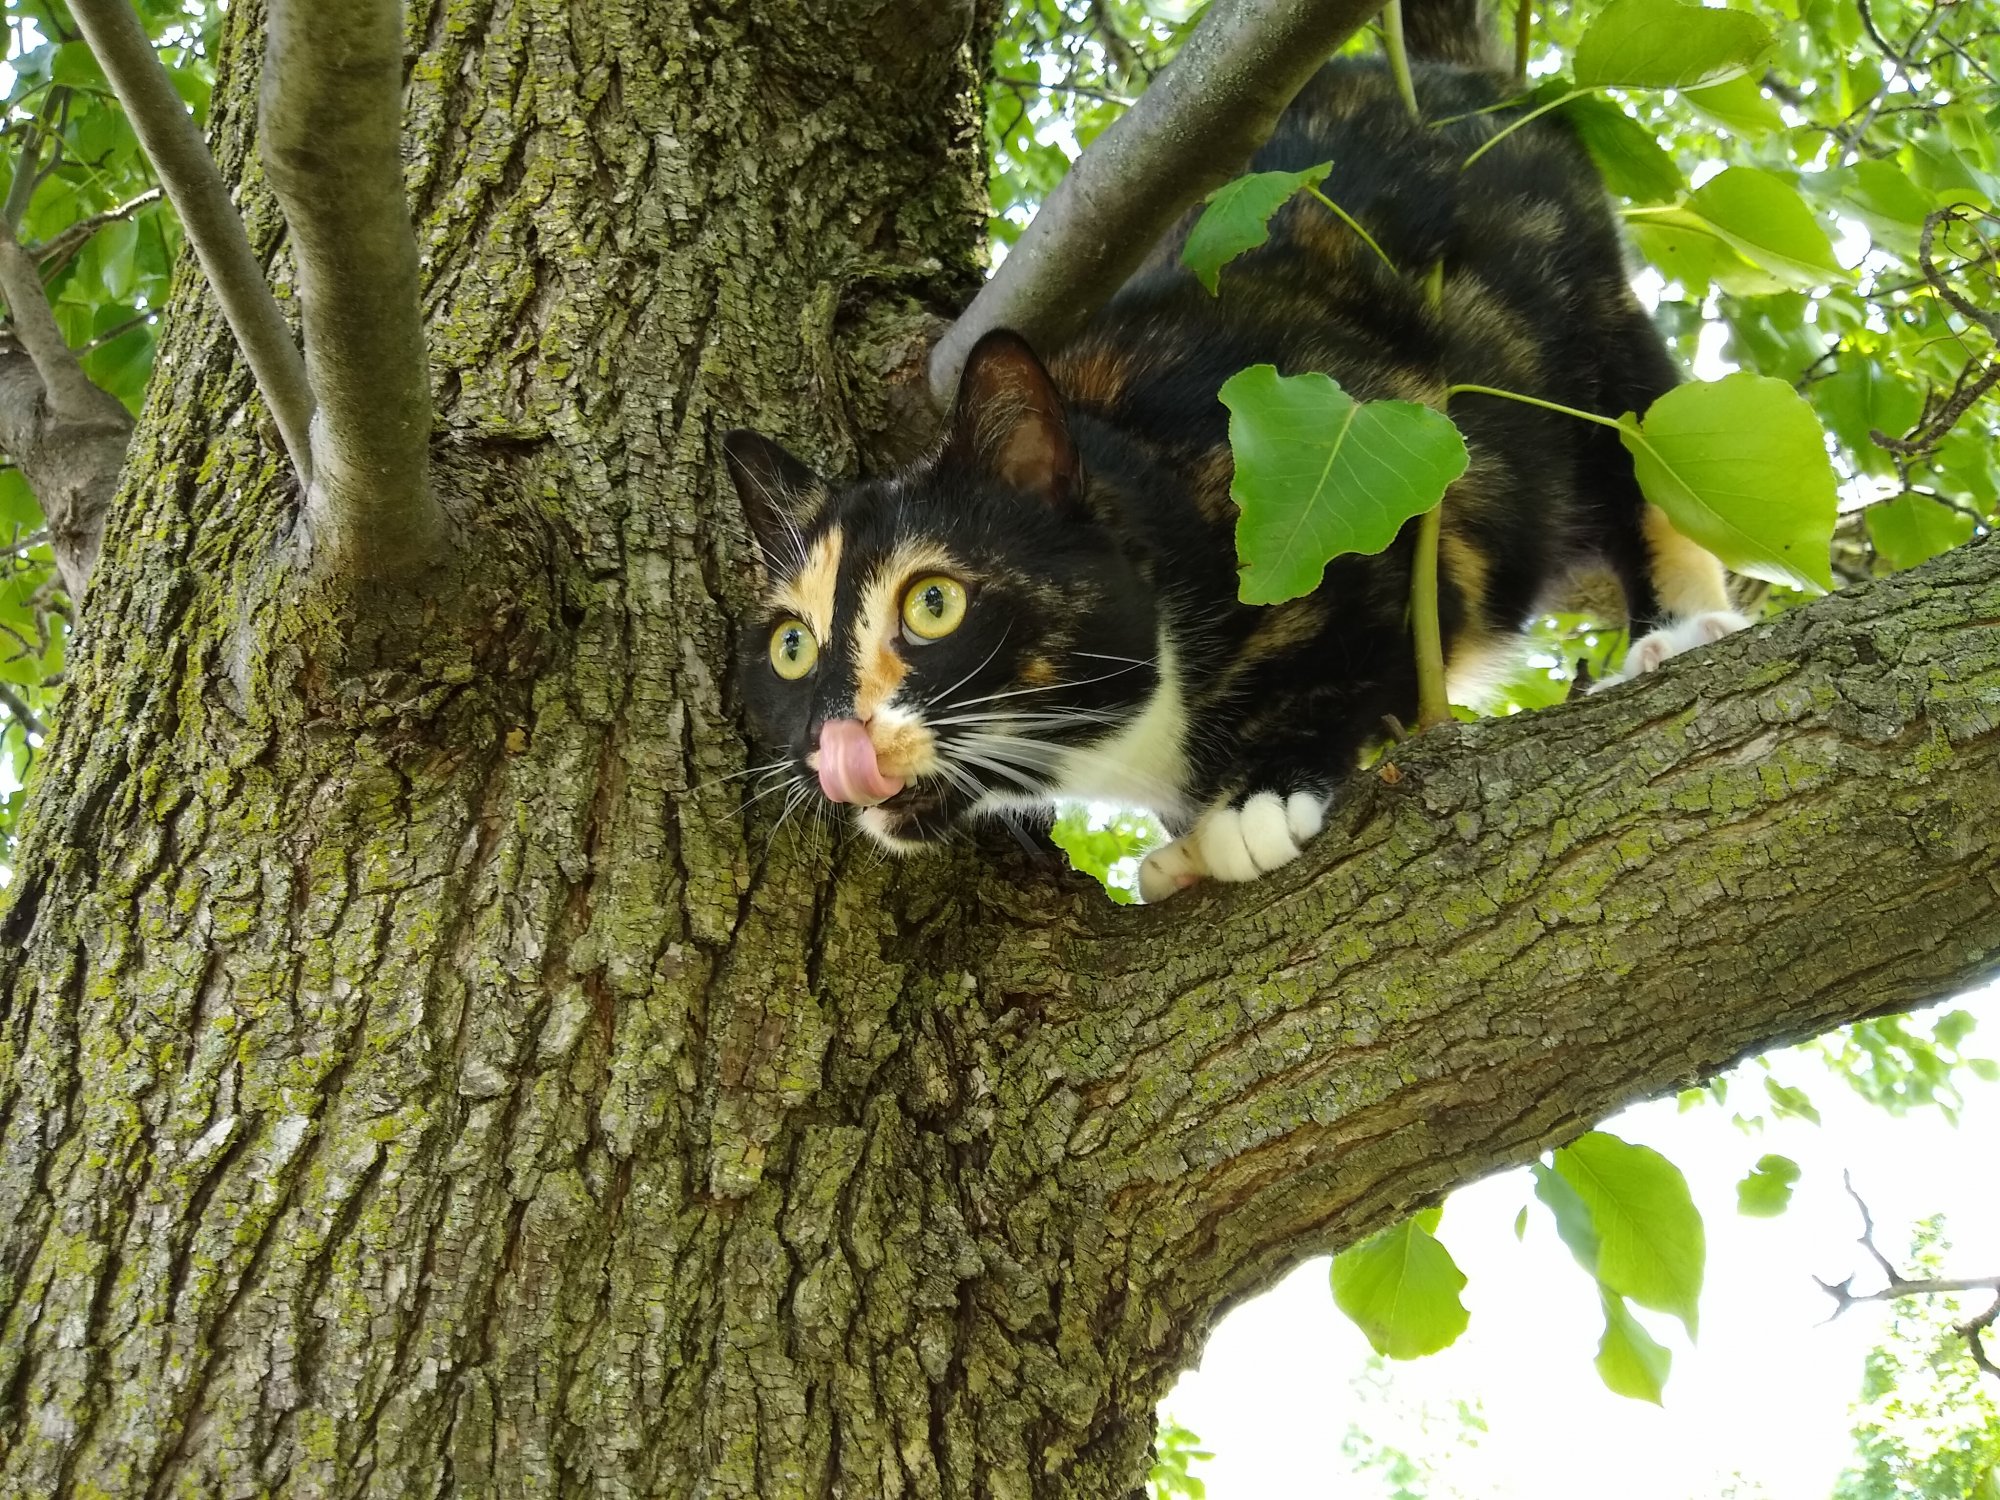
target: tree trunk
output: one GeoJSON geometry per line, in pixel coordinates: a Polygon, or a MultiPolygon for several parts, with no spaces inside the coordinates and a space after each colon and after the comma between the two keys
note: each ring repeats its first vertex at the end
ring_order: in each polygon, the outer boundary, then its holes
{"type": "MultiPolygon", "coordinates": [[[[723,427],[759,424],[837,470],[857,461],[859,434],[908,432],[895,392],[920,386],[926,337],[976,282],[979,32],[988,16],[934,0],[602,7],[440,0],[417,21],[407,127],[439,410],[438,485],[462,528],[466,607],[441,607],[405,661],[356,648],[374,608],[299,592],[283,453],[195,287],[178,297],[16,872],[0,985],[0,1494],[1128,1497],[1143,1479],[1155,1401],[1226,1303],[1462,1181],[1558,1141],[1626,1101],[1842,1020],[1947,994],[2000,964],[2000,549],[1989,541],[1567,710],[1428,735],[1356,790],[1309,857],[1271,881],[1134,913],[1014,854],[882,863],[870,849],[745,808],[727,618],[750,596],[747,547],[709,454],[723,427]]],[[[277,223],[247,154],[260,10],[235,5],[213,131],[267,249],[277,223]]]]}

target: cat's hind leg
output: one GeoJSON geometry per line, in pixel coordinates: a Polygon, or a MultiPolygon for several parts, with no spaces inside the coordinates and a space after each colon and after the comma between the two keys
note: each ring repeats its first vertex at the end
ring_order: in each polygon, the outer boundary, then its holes
{"type": "Polygon", "coordinates": [[[1621,669],[1606,682],[1625,682],[1654,669],[1670,658],[1713,642],[1751,623],[1731,605],[1723,566],[1713,555],[1678,531],[1659,507],[1646,503],[1640,520],[1646,551],[1647,583],[1654,608],[1633,614],[1633,638],[1621,669]]]}

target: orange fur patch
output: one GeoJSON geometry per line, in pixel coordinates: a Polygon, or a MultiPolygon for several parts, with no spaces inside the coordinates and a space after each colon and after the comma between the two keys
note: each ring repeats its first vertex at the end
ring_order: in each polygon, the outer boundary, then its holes
{"type": "Polygon", "coordinates": [[[804,620],[822,647],[831,639],[835,591],[843,542],[841,530],[837,525],[814,541],[799,569],[773,589],[772,599],[775,606],[804,620]]]}
{"type": "Polygon", "coordinates": [[[1651,578],[1662,607],[1678,618],[1731,609],[1723,566],[1712,554],[1680,533],[1658,506],[1647,504],[1642,523],[1651,556],[1651,578]]]}
{"type": "MultiPolygon", "coordinates": [[[[903,596],[909,585],[925,573],[961,573],[955,561],[934,543],[920,541],[902,544],[876,567],[861,593],[861,606],[853,626],[857,670],[854,715],[866,724],[892,699],[908,673],[908,664],[894,644],[900,634],[903,596]]],[[[877,739],[878,759],[886,747],[877,739]]]]}

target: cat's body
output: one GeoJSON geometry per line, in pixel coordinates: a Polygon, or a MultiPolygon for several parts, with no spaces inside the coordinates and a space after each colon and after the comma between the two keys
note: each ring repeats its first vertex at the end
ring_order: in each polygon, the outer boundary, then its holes
{"type": "MultiPolygon", "coordinates": [[[[1414,523],[1381,555],[1336,558],[1312,596],[1267,608],[1238,603],[1225,379],[1253,363],[1331,374],[1351,396],[1442,403],[1447,385],[1487,385],[1610,416],[1647,408],[1679,375],[1628,285],[1613,215],[1587,155],[1559,122],[1536,121],[1460,169],[1516,112],[1473,114],[1510,96],[1506,80],[1478,68],[1420,62],[1414,79],[1427,121],[1412,120],[1381,65],[1342,60],[1309,83],[1249,168],[1294,170],[1332,159],[1325,192],[1370,231],[1397,272],[1318,202],[1296,198],[1273,219],[1269,244],[1230,263],[1213,298],[1178,261],[1189,217],[1083,332],[1042,366],[1018,338],[992,335],[973,351],[941,453],[901,476],[830,490],[765,440],[737,433],[728,447],[738,485],[776,573],[769,614],[748,632],[746,696],[758,729],[892,849],[934,840],[965,814],[1074,796],[1149,806],[1179,838],[1147,859],[1142,882],[1150,900],[1206,875],[1242,880],[1291,858],[1320,825],[1327,799],[1388,715],[1410,722],[1417,692],[1408,618],[1414,523]],[[1433,306],[1424,273],[1443,262],[1443,299],[1433,306]]],[[[1554,584],[1582,560],[1607,563],[1625,586],[1641,667],[1733,626],[1720,567],[1645,505],[1614,431],[1511,401],[1462,393],[1449,402],[1473,458],[1443,508],[1440,610],[1449,668],[1460,679],[1503,651],[1554,584]]]]}

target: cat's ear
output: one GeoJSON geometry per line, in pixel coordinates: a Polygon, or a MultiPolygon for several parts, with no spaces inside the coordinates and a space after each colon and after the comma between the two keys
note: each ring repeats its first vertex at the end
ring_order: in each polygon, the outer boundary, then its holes
{"type": "Polygon", "coordinates": [[[1059,394],[1045,369],[1026,341],[1009,330],[996,330],[979,339],[967,358],[947,431],[942,462],[993,475],[1007,484],[1056,505],[1074,499],[1081,470],[1059,394]]]}
{"type": "Polygon", "coordinates": [[[777,443],[749,429],[734,429],[722,438],[727,465],[754,538],[770,562],[794,558],[800,550],[799,535],[824,500],[825,488],[813,471],[777,443]]]}

